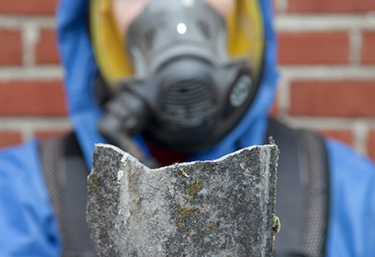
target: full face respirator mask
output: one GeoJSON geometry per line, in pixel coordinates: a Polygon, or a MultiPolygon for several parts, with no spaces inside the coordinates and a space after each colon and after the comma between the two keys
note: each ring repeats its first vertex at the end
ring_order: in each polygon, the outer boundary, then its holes
{"type": "Polygon", "coordinates": [[[124,41],[124,48],[127,52],[133,66],[134,76],[119,80],[116,84],[115,98],[107,104],[107,112],[100,124],[99,129],[104,135],[115,140],[119,140],[120,135],[110,135],[120,130],[124,135],[135,135],[141,133],[148,141],[163,147],[180,151],[190,152],[199,150],[210,146],[222,139],[241,119],[248,109],[257,91],[259,78],[255,78],[252,71],[252,66],[248,58],[239,58],[232,60],[229,56],[227,48],[227,32],[225,18],[203,0],[151,0],[145,8],[131,23],[124,41]]]}

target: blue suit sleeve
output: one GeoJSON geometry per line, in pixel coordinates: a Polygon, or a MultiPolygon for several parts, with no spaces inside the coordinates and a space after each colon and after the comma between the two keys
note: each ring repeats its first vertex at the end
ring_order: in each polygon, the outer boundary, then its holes
{"type": "Polygon", "coordinates": [[[363,156],[344,145],[334,140],[328,140],[327,145],[330,163],[331,179],[331,195],[330,222],[327,245],[327,256],[331,257],[335,256],[346,257],[362,257],[375,256],[375,168],[373,163],[363,156]]]}
{"type": "Polygon", "coordinates": [[[57,224],[49,199],[48,191],[44,182],[44,178],[40,167],[38,150],[36,141],[31,141],[23,145],[5,150],[0,151],[0,256],[4,257],[13,256],[43,257],[56,256],[60,255],[60,247],[57,224]]]}

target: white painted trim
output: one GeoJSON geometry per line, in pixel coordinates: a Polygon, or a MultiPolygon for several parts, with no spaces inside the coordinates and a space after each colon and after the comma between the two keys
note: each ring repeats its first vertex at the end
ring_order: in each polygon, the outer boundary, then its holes
{"type": "Polygon", "coordinates": [[[39,27],[34,24],[36,23],[25,23],[22,27],[22,32],[23,52],[23,64],[25,67],[29,67],[34,65],[35,63],[35,47],[37,43],[40,39],[40,32],[38,28],[39,27]]]}
{"type": "Polygon", "coordinates": [[[354,130],[358,128],[358,123],[364,124],[370,129],[375,129],[375,119],[355,117],[356,118],[348,118],[326,117],[322,117],[316,116],[318,117],[308,116],[284,116],[279,118],[291,126],[295,128],[302,128],[325,129],[347,129],[354,130]]]}
{"type": "Polygon", "coordinates": [[[349,55],[349,61],[351,65],[357,65],[357,66],[361,65],[361,57],[362,39],[362,35],[361,31],[352,29],[354,30],[350,30],[349,35],[350,42],[349,55]]]}
{"type": "Polygon", "coordinates": [[[289,15],[281,14],[276,16],[275,24],[277,31],[282,32],[288,32],[321,31],[330,32],[334,30],[351,30],[355,29],[360,30],[370,30],[375,31],[375,24],[372,19],[365,15],[323,15],[325,14],[317,15],[289,15]]]}
{"type": "Polygon", "coordinates": [[[61,118],[50,117],[40,118],[42,117],[35,118],[27,117],[23,118],[19,117],[14,117],[10,118],[0,117],[0,130],[6,130],[10,129],[13,130],[17,130],[21,128],[22,127],[27,127],[34,130],[38,130],[43,129],[43,130],[56,129],[67,129],[71,128],[71,125],[68,119],[68,118],[61,117],[61,118]]]}
{"type": "Polygon", "coordinates": [[[50,65],[49,66],[45,66],[23,67],[0,67],[0,81],[21,80],[21,81],[36,80],[63,80],[63,69],[58,65],[50,65]]]}
{"type": "Polygon", "coordinates": [[[0,28],[3,28],[14,29],[23,27],[26,24],[32,24],[39,27],[46,28],[54,28],[55,26],[55,17],[53,16],[24,16],[4,15],[0,15],[0,28]]]}
{"type": "Polygon", "coordinates": [[[363,66],[359,67],[345,66],[316,66],[314,65],[310,66],[307,65],[303,66],[280,66],[281,76],[284,79],[292,80],[299,79],[312,79],[337,80],[351,79],[360,80],[364,80],[375,79],[375,66],[363,66]]]}

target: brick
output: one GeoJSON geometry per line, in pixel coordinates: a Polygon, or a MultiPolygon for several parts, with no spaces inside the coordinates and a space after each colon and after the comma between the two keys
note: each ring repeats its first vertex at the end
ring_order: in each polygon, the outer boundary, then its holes
{"type": "Polygon", "coordinates": [[[364,32],[363,35],[362,57],[362,63],[365,64],[375,64],[375,32],[364,32]]]}
{"type": "Polygon", "coordinates": [[[375,0],[289,0],[288,5],[288,12],[313,13],[345,13],[361,13],[371,11],[375,9],[375,0]]]}
{"type": "Polygon", "coordinates": [[[46,15],[50,14],[51,15],[55,13],[55,11],[58,0],[8,0],[3,0],[1,1],[0,2],[0,13],[5,14],[10,14],[33,15],[46,15]]]}
{"type": "Polygon", "coordinates": [[[52,30],[48,29],[44,29],[40,31],[40,36],[39,40],[36,45],[35,52],[35,60],[37,64],[54,64],[59,63],[59,57],[58,52],[56,46],[55,36],[55,32],[52,30]]]}
{"type": "Polygon", "coordinates": [[[273,104],[273,105],[269,112],[268,116],[272,118],[276,117],[278,113],[279,109],[279,106],[277,101],[276,100],[273,104]]]}
{"type": "Polygon", "coordinates": [[[320,133],[324,136],[328,138],[333,138],[343,142],[349,145],[353,146],[353,134],[351,130],[320,130],[320,133]]]}
{"type": "Polygon", "coordinates": [[[279,34],[279,62],[284,65],[301,64],[347,64],[349,61],[349,35],[345,32],[323,33],[283,33],[279,34]]]}
{"type": "Polygon", "coordinates": [[[22,47],[21,34],[19,30],[10,30],[0,29],[0,65],[20,65],[22,62],[22,51],[23,53],[22,47]]]}
{"type": "Polygon", "coordinates": [[[291,93],[290,114],[296,116],[328,116],[351,117],[355,117],[359,116],[366,117],[375,117],[375,103],[374,99],[375,91],[375,80],[371,81],[296,81],[291,83],[291,93]]]}
{"type": "Polygon", "coordinates": [[[375,162],[375,130],[371,130],[369,133],[368,139],[368,143],[367,145],[368,149],[367,150],[368,156],[374,160],[375,162]]]}
{"type": "Polygon", "coordinates": [[[68,132],[68,130],[64,130],[60,129],[58,130],[44,130],[36,131],[34,134],[34,136],[41,139],[46,138],[53,137],[57,137],[66,135],[68,132]]]}
{"type": "Polygon", "coordinates": [[[7,131],[0,131],[0,148],[6,147],[19,144],[22,142],[21,135],[19,132],[7,131]]]}
{"type": "Polygon", "coordinates": [[[42,82],[38,81],[13,81],[9,82],[4,82],[0,83],[0,115],[7,116],[65,116],[66,114],[64,97],[64,93],[61,84],[61,82],[57,81],[42,82]]]}

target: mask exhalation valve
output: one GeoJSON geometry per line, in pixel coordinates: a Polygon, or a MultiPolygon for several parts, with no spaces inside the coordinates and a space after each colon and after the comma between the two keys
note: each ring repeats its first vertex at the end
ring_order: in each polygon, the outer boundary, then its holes
{"type": "Polygon", "coordinates": [[[250,94],[252,85],[252,81],[249,75],[245,74],[247,75],[242,75],[237,81],[234,86],[230,94],[230,102],[233,107],[238,107],[242,105],[246,100],[250,94]]]}

